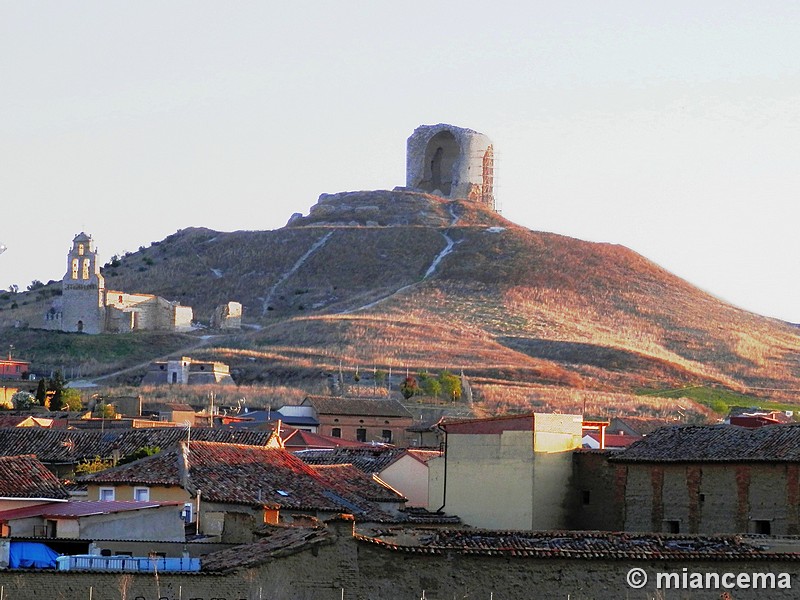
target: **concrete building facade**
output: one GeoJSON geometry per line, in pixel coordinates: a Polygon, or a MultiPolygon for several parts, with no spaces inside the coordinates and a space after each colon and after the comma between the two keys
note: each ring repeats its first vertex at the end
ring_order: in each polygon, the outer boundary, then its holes
{"type": "Polygon", "coordinates": [[[429,510],[457,514],[468,525],[490,529],[550,529],[566,527],[569,482],[572,471],[572,451],[581,446],[582,418],[579,414],[536,414],[446,423],[442,425],[446,432],[445,454],[429,461],[429,510]]]}
{"type": "Polygon", "coordinates": [[[178,331],[191,329],[193,314],[192,309],[157,296],[146,294],[133,294],[106,289],[105,280],[100,271],[97,249],[91,236],[82,232],[73,238],[73,244],[67,256],[67,271],[62,281],[62,297],[51,306],[44,318],[44,329],[93,334],[112,332],[129,332],[139,330],[153,330],[178,331]]]}

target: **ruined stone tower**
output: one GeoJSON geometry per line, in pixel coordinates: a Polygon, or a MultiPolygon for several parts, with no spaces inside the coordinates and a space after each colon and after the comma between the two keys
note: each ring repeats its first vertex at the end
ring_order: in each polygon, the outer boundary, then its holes
{"type": "Polygon", "coordinates": [[[494,158],[492,142],[488,137],[475,131],[446,124],[418,126],[408,139],[407,146],[407,164],[406,187],[437,194],[449,199],[462,198],[478,202],[494,210],[495,206],[494,189],[494,158]]]}
{"type": "Polygon", "coordinates": [[[101,333],[105,328],[105,286],[104,279],[100,272],[100,267],[97,263],[97,253],[92,237],[82,232],[73,238],[73,245],[68,254],[68,268],[62,282],[63,296],[63,313],[61,317],[61,330],[66,331],[92,333],[101,333]]]}

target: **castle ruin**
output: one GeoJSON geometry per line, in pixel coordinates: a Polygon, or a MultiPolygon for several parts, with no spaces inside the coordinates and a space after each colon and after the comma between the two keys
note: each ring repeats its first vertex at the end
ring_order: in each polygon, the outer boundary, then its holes
{"type": "Polygon", "coordinates": [[[494,152],[491,140],[486,136],[473,130],[446,124],[418,126],[407,140],[407,160],[406,183],[407,188],[425,191],[450,199],[462,198],[477,202],[491,209],[496,210],[494,192],[494,152]]]}

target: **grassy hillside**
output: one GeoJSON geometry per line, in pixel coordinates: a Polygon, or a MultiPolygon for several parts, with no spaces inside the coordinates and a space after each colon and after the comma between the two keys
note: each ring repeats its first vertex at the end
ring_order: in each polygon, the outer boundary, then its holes
{"type": "MultiPolygon", "coordinates": [[[[151,355],[159,356],[195,345],[197,354],[229,362],[240,381],[318,382],[337,369],[435,371],[443,368],[469,375],[482,399],[499,407],[539,406],[556,397],[563,407],[612,397],[645,412],[678,410],[680,402],[637,395],[639,389],[660,390],[702,385],[791,402],[800,384],[800,337],[797,327],[747,312],[721,302],[624,247],[590,242],[524,229],[476,205],[401,191],[349,193],[323,197],[310,214],[279,230],[224,233],[203,229],[186,229],[109,264],[104,269],[108,289],[155,293],[194,307],[198,319],[207,321],[215,305],[232,299],[244,303],[247,329],[240,334],[200,341],[200,336],[111,336],[109,341],[73,335],[76,350],[40,351],[50,343],[15,337],[17,348],[49,362],[70,351],[76,360],[97,361],[92,371],[113,370],[151,355]],[[93,352],[80,354],[81,344],[97,345],[93,352]]],[[[19,295],[32,303],[13,310],[0,298],[0,319],[31,320],[43,311],[50,299],[19,295]]]]}

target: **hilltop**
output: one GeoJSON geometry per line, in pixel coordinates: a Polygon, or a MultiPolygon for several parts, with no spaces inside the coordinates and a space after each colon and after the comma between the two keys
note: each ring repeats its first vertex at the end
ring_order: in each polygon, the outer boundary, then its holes
{"type": "MultiPolygon", "coordinates": [[[[545,395],[574,400],[587,394],[622,394],[694,385],[712,386],[787,399],[800,387],[800,336],[797,327],[736,308],[698,289],[623,246],[587,242],[563,236],[528,230],[477,204],[398,190],[323,195],[307,216],[296,215],[280,230],[224,233],[200,228],[185,229],[127,256],[112,259],[103,270],[108,287],[156,294],[193,306],[198,320],[207,321],[216,305],[232,299],[243,303],[248,329],[239,334],[207,340],[194,354],[229,361],[242,381],[316,379],[337,368],[465,371],[485,397],[541,407],[545,395]]],[[[48,289],[14,311],[0,298],[0,316],[34,322],[47,303],[48,289]]],[[[198,335],[151,346],[155,356],[199,343],[198,335]]],[[[103,358],[94,357],[97,362],[88,372],[104,373],[103,358]]]]}

